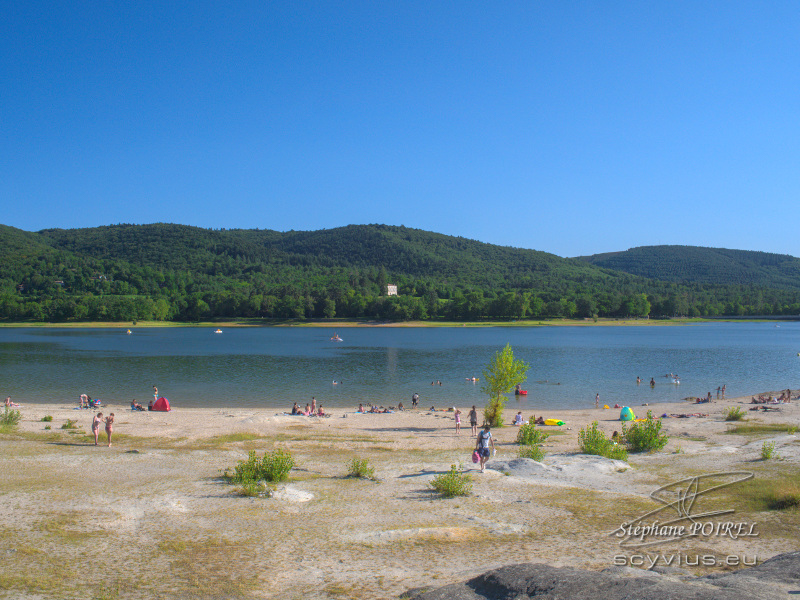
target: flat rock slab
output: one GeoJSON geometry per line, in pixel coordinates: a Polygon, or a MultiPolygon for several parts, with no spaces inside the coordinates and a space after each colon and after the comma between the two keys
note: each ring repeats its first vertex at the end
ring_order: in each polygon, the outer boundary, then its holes
{"type": "Polygon", "coordinates": [[[610,569],[600,572],[528,563],[508,566],[488,572],[461,584],[453,584],[420,593],[408,593],[404,596],[413,600],[665,600],[783,600],[800,591],[800,551],[776,556],[755,567],[734,572],[697,577],[688,577],[683,573],[678,576],[647,571],[610,569]]]}

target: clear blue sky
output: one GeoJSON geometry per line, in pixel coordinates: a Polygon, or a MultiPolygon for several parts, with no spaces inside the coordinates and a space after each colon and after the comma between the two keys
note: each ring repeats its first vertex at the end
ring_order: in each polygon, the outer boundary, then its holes
{"type": "Polygon", "coordinates": [[[681,244],[761,250],[800,256],[800,76],[800,5],[796,2],[538,2],[277,2],[68,2],[32,0],[0,3],[0,222],[30,231],[124,223],[172,222],[214,228],[322,229],[354,223],[394,224],[571,256],[656,244],[681,244]]]}

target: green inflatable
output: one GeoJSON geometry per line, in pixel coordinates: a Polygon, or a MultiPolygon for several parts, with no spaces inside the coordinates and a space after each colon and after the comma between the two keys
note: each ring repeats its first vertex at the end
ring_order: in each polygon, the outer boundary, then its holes
{"type": "Polygon", "coordinates": [[[630,407],[625,406],[621,409],[620,416],[620,421],[631,421],[635,419],[635,415],[633,411],[630,407]]]}

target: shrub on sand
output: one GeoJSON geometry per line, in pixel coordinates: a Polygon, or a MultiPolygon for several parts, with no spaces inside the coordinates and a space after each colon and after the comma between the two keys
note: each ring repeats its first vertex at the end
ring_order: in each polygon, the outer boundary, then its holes
{"type": "Polygon", "coordinates": [[[452,464],[449,472],[438,475],[432,479],[429,485],[444,498],[451,498],[459,496],[467,496],[471,493],[472,487],[471,476],[462,472],[459,465],[452,464]]]}
{"type": "Polygon", "coordinates": [[[520,447],[518,454],[520,458],[529,458],[539,462],[545,457],[545,453],[540,444],[528,444],[520,447]]]}
{"type": "Polygon", "coordinates": [[[294,460],[290,453],[282,449],[277,449],[272,452],[266,452],[262,459],[258,458],[255,451],[250,451],[247,460],[239,462],[234,468],[233,475],[225,473],[231,482],[243,484],[255,483],[260,481],[275,482],[284,481],[294,465],[294,460]]]}
{"type": "Polygon", "coordinates": [[[730,407],[724,412],[725,421],[739,421],[743,420],[747,413],[740,407],[730,407]]]}
{"type": "Polygon", "coordinates": [[[662,423],[660,419],[653,418],[652,411],[648,411],[646,419],[641,422],[633,422],[629,428],[624,422],[622,426],[623,433],[622,434],[629,452],[651,452],[661,450],[668,442],[668,436],[661,432],[662,423]]]}
{"type": "Polygon", "coordinates": [[[529,423],[521,425],[517,434],[516,443],[521,445],[540,444],[546,441],[550,434],[538,428],[533,424],[529,423]]]}
{"type": "Polygon", "coordinates": [[[368,459],[353,458],[348,465],[348,477],[368,479],[370,480],[377,481],[374,467],[370,465],[368,459]]]}
{"type": "Polygon", "coordinates": [[[17,427],[21,418],[21,414],[19,410],[10,410],[8,406],[5,406],[4,413],[0,414],[0,430],[9,431],[17,427]]]}
{"type": "Polygon", "coordinates": [[[762,445],[761,452],[761,456],[762,460],[768,460],[772,458],[779,458],[775,451],[775,442],[768,442],[764,441],[762,445]]]}
{"type": "Polygon", "coordinates": [[[586,454],[595,455],[617,460],[628,461],[628,453],[624,446],[616,443],[607,437],[598,427],[598,423],[595,420],[589,427],[580,430],[578,438],[581,451],[586,454]]]}

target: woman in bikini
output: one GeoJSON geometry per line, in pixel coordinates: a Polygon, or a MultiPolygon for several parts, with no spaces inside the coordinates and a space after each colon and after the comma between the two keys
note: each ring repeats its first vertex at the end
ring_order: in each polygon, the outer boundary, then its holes
{"type": "Polygon", "coordinates": [[[99,412],[93,419],[92,424],[92,432],[94,436],[95,444],[97,447],[98,443],[98,439],[100,423],[103,421],[103,413],[99,412]]]}
{"type": "Polygon", "coordinates": [[[108,440],[108,447],[112,446],[111,445],[111,438],[113,430],[114,413],[110,413],[109,417],[105,418],[105,430],[107,434],[108,440]]]}

